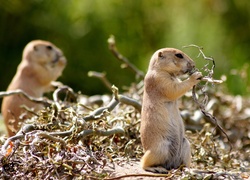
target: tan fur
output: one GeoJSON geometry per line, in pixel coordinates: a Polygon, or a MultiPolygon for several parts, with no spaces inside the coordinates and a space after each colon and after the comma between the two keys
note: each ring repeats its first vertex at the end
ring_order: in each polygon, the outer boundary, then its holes
{"type": "Polygon", "coordinates": [[[185,74],[194,70],[195,65],[191,58],[178,49],[170,48],[164,48],[155,52],[150,61],[148,71],[145,77],[144,84],[145,83],[142,107],[141,128],[140,130],[142,143],[145,153],[141,160],[142,168],[148,171],[166,173],[168,169],[177,168],[183,164],[189,167],[191,160],[191,153],[189,141],[185,137],[185,133],[184,124],[180,115],[178,107],[177,100],[195,85],[199,82],[202,75],[199,71],[194,73],[187,79],[181,82],[177,77],[181,75],[185,74]]]}
{"type": "MultiPolygon", "coordinates": [[[[24,49],[23,54],[22,60],[18,67],[15,75],[7,90],[13,90],[20,89],[24,91],[29,95],[33,97],[42,97],[44,93],[50,91],[52,88],[51,82],[56,80],[61,74],[66,64],[66,59],[63,54],[61,50],[59,49],[53,44],[47,41],[35,40],[28,43],[24,49]]],[[[23,108],[20,108],[21,104],[33,109],[38,110],[43,107],[26,99],[20,95],[11,95],[3,98],[2,107],[2,114],[8,131],[8,135],[10,136],[14,135],[14,131],[18,129],[18,122],[22,121],[19,116],[24,112],[23,108]],[[14,121],[13,125],[9,125],[13,123],[14,121]]]]}

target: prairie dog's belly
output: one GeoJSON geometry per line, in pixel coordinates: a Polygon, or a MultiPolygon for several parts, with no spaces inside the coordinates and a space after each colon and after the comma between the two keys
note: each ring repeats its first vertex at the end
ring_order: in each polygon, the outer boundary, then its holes
{"type": "Polygon", "coordinates": [[[184,124],[178,108],[178,104],[177,101],[168,101],[164,103],[166,112],[166,114],[168,114],[169,125],[173,127],[170,129],[175,129],[184,130],[184,124]]]}
{"type": "Polygon", "coordinates": [[[174,120],[176,121],[181,120],[182,122],[182,119],[180,115],[179,110],[177,106],[177,102],[176,101],[172,102],[174,101],[168,101],[164,102],[164,107],[166,111],[166,114],[168,114],[168,118],[170,121],[174,120]]]}

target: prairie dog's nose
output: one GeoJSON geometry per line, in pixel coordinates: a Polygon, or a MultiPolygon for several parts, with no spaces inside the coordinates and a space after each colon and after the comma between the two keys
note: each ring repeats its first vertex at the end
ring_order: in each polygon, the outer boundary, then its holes
{"type": "Polygon", "coordinates": [[[194,67],[195,69],[195,65],[194,61],[190,60],[188,63],[188,67],[193,69],[194,67]]]}

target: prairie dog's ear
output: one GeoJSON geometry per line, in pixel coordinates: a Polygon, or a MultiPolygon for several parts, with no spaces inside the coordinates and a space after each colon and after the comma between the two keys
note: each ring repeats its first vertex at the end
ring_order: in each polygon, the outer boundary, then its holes
{"type": "Polygon", "coordinates": [[[37,46],[35,45],[34,44],[33,48],[36,52],[37,50],[37,46]]]}
{"type": "Polygon", "coordinates": [[[158,58],[160,59],[164,59],[165,57],[163,53],[163,52],[160,51],[158,54],[158,58]]]}

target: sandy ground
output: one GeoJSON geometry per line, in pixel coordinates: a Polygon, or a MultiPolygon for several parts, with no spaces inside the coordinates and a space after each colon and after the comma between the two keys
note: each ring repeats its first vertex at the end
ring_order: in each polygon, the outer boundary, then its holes
{"type": "Polygon", "coordinates": [[[109,180],[117,179],[132,180],[148,180],[152,179],[161,180],[165,179],[168,175],[166,174],[156,174],[145,171],[140,167],[140,163],[139,160],[130,160],[129,162],[125,161],[122,163],[114,163],[114,164],[109,166],[106,170],[110,172],[111,172],[109,180]],[[164,176],[166,177],[163,177],[164,176]]]}

